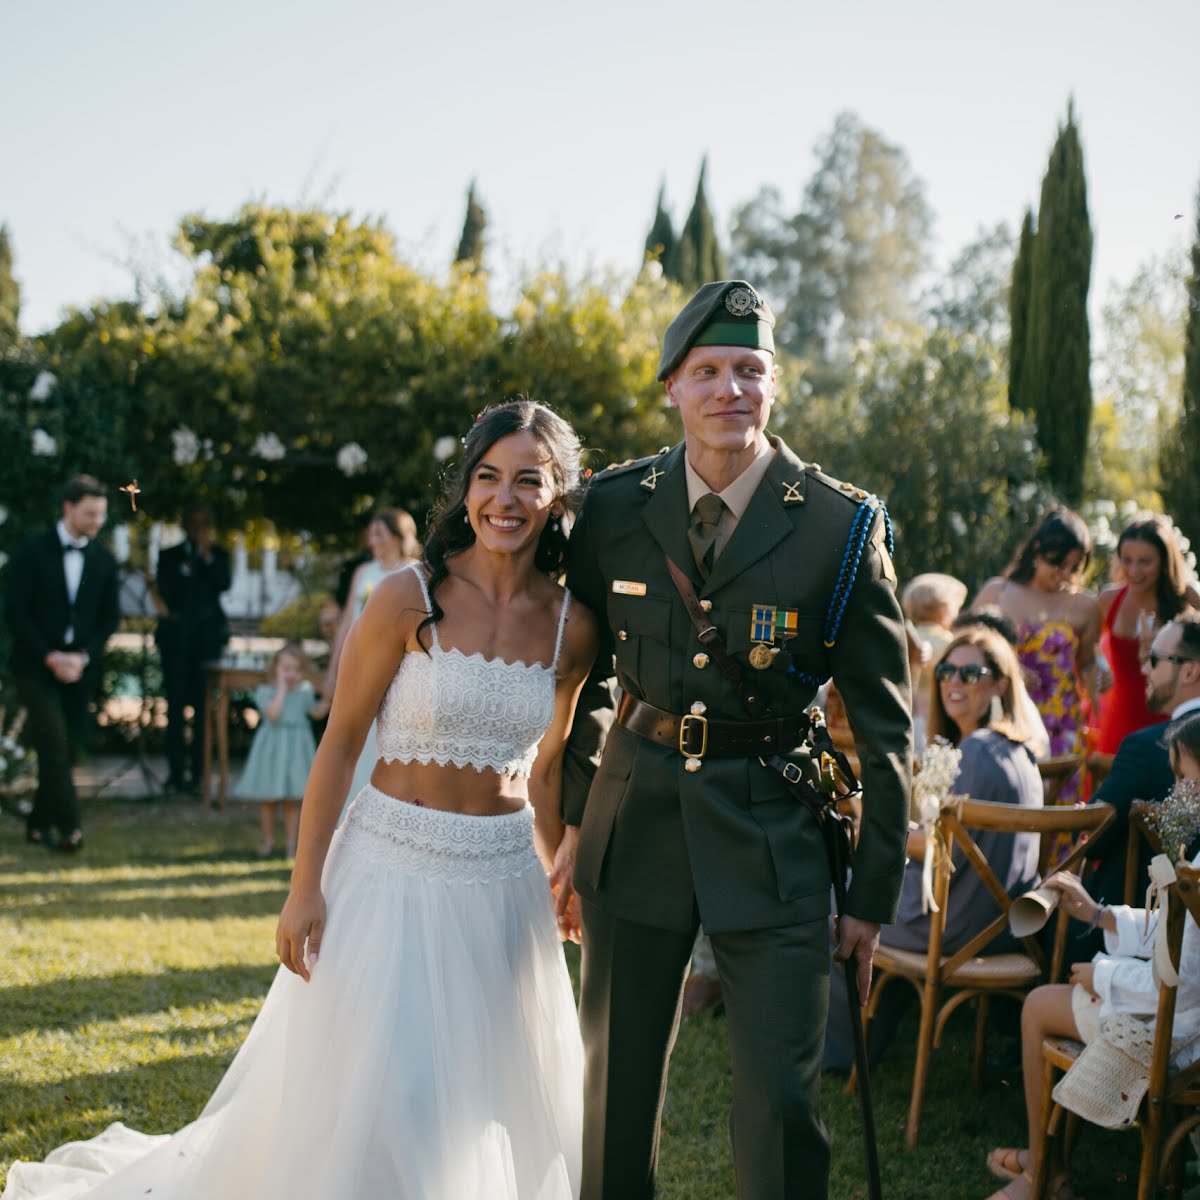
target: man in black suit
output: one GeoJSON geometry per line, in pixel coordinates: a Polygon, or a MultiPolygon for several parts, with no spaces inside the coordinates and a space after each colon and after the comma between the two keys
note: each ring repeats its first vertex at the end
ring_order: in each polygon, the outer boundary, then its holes
{"type": "Polygon", "coordinates": [[[55,528],[27,537],[15,551],[7,571],[5,615],[13,634],[11,666],[18,694],[28,713],[28,729],[38,757],[38,786],[27,824],[28,841],[69,852],[82,848],[79,806],[71,774],[72,751],[85,741],[88,702],[96,690],[103,648],[118,624],[117,570],[113,556],[94,541],[107,516],[106,488],[95,478],[82,474],[69,480],[63,491],[62,516],[55,528]]]}
{"type": "Polygon", "coordinates": [[[159,554],[156,579],[157,589],[168,610],[157,630],[168,709],[167,746],[169,791],[195,791],[202,772],[205,689],[204,665],[219,658],[228,638],[228,622],[219,597],[231,586],[230,560],[227,551],[213,544],[211,514],[203,505],[191,505],[183,514],[186,541],[159,554]],[[194,718],[190,757],[185,750],[185,705],[193,708],[194,718]],[[185,759],[190,764],[190,777],[185,774],[185,759]]]}
{"type": "MultiPolygon", "coordinates": [[[[1130,810],[1135,800],[1162,801],[1174,780],[1163,738],[1165,725],[1157,724],[1132,733],[1122,741],[1109,773],[1092,800],[1112,804],[1116,818],[1088,853],[1092,864],[1083,881],[1094,900],[1117,904],[1123,901],[1130,810]]],[[[1156,636],[1143,672],[1147,680],[1147,703],[1150,710],[1168,714],[1171,722],[1200,709],[1200,614],[1188,610],[1167,623],[1156,636]]],[[[1090,935],[1068,940],[1068,955],[1072,961],[1087,961],[1104,946],[1098,930],[1093,930],[1090,935]]],[[[1143,867],[1148,865],[1149,855],[1144,855],[1143,867]]],[[[1145,884],[1145,871],[1139,877],[1145,884]]]]}

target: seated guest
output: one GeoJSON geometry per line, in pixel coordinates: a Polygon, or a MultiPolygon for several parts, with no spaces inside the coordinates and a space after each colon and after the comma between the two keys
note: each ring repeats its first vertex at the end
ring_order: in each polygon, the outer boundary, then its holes
{"type": "MultiPolygon", "coordinates": [[[[1129,829],[1127,816],[1134,801],[1161,801],[1171,786],[1172,774],[1161,725],[1146,727],[1127,736],[1122,742],[1108,774],[1091,801],[1111,804],[1116,813],[1114,821],[1089,848],[1089,868],[1084,875],[1084,887],[1097,902],[1117,902],[1123,898],[1129,829]]],[[[1172,722],[1200,709],[1200,614],[1191,609],[1176,616],[1157,633],[1142,672],[1146,680],[1146,700],[1149,710],[1166,714],[1172,722]]],[[[1087,961],[1102,948],[1102,935],[1094,929],[1089,935],[1067,938],[1068,961],[1087,961]]],[[[1138,888],[1143,887],[1149,857],[1145,854],[1138,877],[1138,888]]]]}
{"type": "MultiPolygon", "coordinates": [[[[930,742],[939,737],[958,747],[962,755],[952,793],[982,801],[1039,807],[1043,804],[1042,780],[1026,744],[1028,735],[1014,711],[1013,700],[1019,669],[1012,647],[989,629],[973,626],[956,635],[935,667],[929,729],[930,742]]],[[[945,953],[954,953],[995,919],[1000,909],[976,873],[967,869],[956,848],[952,853],[957,868],[951,876],[944,935],[945,953]]],[[[910,832],[907,864],[896,924],[882,926],[881,943],[901,950],[926,951],[932,919],[923,902],[922,875],[926,832],[910,832]]],[[[1008,893],[1014,897],[1033,886],[1038,875],[1038,835],[977,831],[974,839],[1008,893]]],[[[842,973],[831,972],[831,993],[824,1059],[825,1069],[848,1069],[854,1060],[842,973]]],[[[874,1062],[890,1042],[912,990],[892,986],[884,992],[869,1029],[869,1051],[874,1062]]],[[[993,953],[1013,948],[1001,937],[988,946],[993,953]]]]}
{"type": "MultiPolygon", "coordinates": [[[[1036,760],[1041,761],[1050,757],[1050,740],[1040,712],[1030,696],[1022,670],[1014,686],[1014,709],[1020,722],[1029,733],[1027,745],[1036,760]]],[[[955,633],[974,625],[982,626],[996,632],[1016,650],[1018,638],[1017,629],[996,607],[986,606],[959,614],[952,623],[952,629],[955,633]]]]}
{"type": "MultiPolygon", "coordinates": [[[[1131,1014],[1153,1025],[1159,990],[1151,960],[1160,909],[1149,915],[1142,909],[1097,904],[1072,874],[1057,874],[1045,882],[1062,893],[1062,904],[1075,919],[1099,928],[1104,941],[1094,961],[1074,964],[1070,983],[1040,986],[1026,997],[1022,1010],[1022,1054],[1029,1146],[1037,1146],[1042,1125],[1042,1048],[1045,1037],[1058,1036],[1092,1043],[1100,1033],[1100,1021],[1119,1013],[1131,1014]]],[[[1186,921],[1181,955],[1173,1035],[1183,1045],[1173,1066],[1180,1068],[1200,1057],[1200,1044],[1194,1038],[1200,1031],[1200,936],[1192,920],[1186,921]]],[[[1159,729],[1174,777],[1183,785],[1200,783],[1200,715],[1191,710],[1187,718],[1171,722],[1165,733],[1159,729]]],[[[1036,1162],[1028,1148],[997,1148],[988,1155],[987,1165],[995,1176],[1011,1181],[988,1200],[1027,1200],[1031,1195],[1036,1162]]],[[[1072,1194],[1066,1163],[1059,1156],[1050,1166],[1048,1196],[1064,1200],[1072,1194]]],[[[1062,1138],[1055,1138],[1053,1153],[1061,1155],[1062,1138]]],[[[1200,855],[1191,864],[1200,866],[1200,855]]]]}

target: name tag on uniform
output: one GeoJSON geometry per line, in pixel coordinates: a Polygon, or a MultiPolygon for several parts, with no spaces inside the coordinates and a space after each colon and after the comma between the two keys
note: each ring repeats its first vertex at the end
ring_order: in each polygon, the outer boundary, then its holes
{"type": "Polygon", "coordinates": [[[614,580],[612,586],[613,593],[617,594],[635,596],[645,596],[647,592],[647,584],[639,582],[620,580],[614,580]]]}

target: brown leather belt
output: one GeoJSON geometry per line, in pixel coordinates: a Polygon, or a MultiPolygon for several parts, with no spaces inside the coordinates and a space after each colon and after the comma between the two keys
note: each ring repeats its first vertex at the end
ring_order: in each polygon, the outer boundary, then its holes
{"type": "Polygon", "coordinates": [[[690,714],[680,717],[626,694],[622,696],[616,715],[617,723],[636,735],[676,750],[687,757],[753,757],[786,752],[799,744],[807,733],[808,717],[802,714],[757,721],[733,721],[711,720],[701,714],[690,714]]]}

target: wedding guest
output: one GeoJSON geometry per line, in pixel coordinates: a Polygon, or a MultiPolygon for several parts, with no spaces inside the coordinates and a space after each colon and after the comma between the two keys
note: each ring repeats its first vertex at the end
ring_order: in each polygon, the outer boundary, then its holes
{"type": "Polygon", "coordinates": [[[962,608],[967,596],[967,587],[963,582],[947,574],[931,572],[915,576],[902,591],[901,604],[907,619],[914,624],[918,637],[930,646],[930,660],[914,681],[915,715],[927,718],[932,666],[938,660],[953,637],[952,625],[962,608]]]}
{"type": "MultiPolygon", "coordinates": [[[[1079,581],[1091,554],[1091,537],[1080,515],[1064,507],[1048,511],[1018,548],[1003,575],[987,582],[972,604],[973,610],[993,605],[1018,628],[1017,655],[1025,674],[1029,692],[1044,721],[1053,757],[1083,753],[1089,707],[1088,680],[1094,664],[1100,621],[1097,600],[1079,581]]],[[[1077,775],[1060,793],[1060,803],[1069,804],[1080,798],[1077,775]]]]}
{"type": "Polygon", "coordinates": [[[27,821],[27,841],[67,852],[81,850],[83,838],[78,800],[71,772],[72,758],[85,743],[88,706],[99,681],[103,649],[118,623],[117,569],[112,555],[95,541],[107,516],[107,488],[89,474],[71,478],[63,488],[60,520],[54,528],[28,537],[15,549],[5,576],[5,616],[13,636],[11,667],[17,692],[28,713],[27,728],[38,759],[38,785],[27,821]]]}
{"type": "MultiPolygon", "coordinates": [[[[965,629],[952,640],[935,667],[929,729],[930,744],[939,737],[960,749],[961,758],[952,792],[982,801],[1041,808],[1043,801],[1042,782],[1012,701],[1019,668],[1012,647],[994,632],[978,626],[965,629]]],[[[925,900],[922,879],[928,830],[912,829],[908,838],[908,857],[896,923],[883,926],[880,943],[900,950],[927,951],[931,919],[925,900]]],[[[999,916],[1000,909],[976,872],[967,869],[957,848],[951,851],[959,868],[951,875],[944,934],[944,953],[954,953],[999,916]]],[[[1009,895],[1016,896],[1034,886],[1038,871],[1038,835],[976,830],[974,839],[1009,895]]],[[[848,1070],[853,1063],[853,1043],[847,1015],[843,977],[835,971],[830,977],[830,1001],[824,1060],[825,1069],[848,1070]]],[[[884,991],[868,1029],[868,1048],[874,1062],[890,1043],[912,992],[907,988],[889,987],[884,991]]],[[[1013,948],[1002,937],[988,947],[991,953],[1013,948]]]]}
{"type": "Polygon", "coordinates": [[[309,666],[301,645],[291,641],[276,653],[271,663],[270,681],[256,689],[256,703],[260,718],[243,771],[233,793],[234,800],[259,802],[260,840],[257,857],[268,858],[274,850],[274,834],[278,816],[282,811],[287,858],[295,857],[301,800],[316,747],[309,718],[316,712],[313,688],[304,675],[309,666]]]}
{"type": "Polygon", "coordinates": [[[1186,608],[1200,608],[1200,595],[1188,577],[1177,534],[1170,520],[1156,513],[1138,517],[1123,530],[1117,543],[1116,556],[1121,565],[1123,582],[1106,586],[1098,597],[1101,622],[1100,646],[1112,676],[1112,686],[1101,695],[1099,730],[1096,747],[1100,753],[1115,754],[1128,734],[1166,720],[1166,715],[1148,708],[1141,664],[1156,631],[1186,608]]]}
{"type": "MultiPolygon", "coordinates": [[[[1116,1013],[1132,1014],[1153,1025],[1159,991],[1150,962],[1160,910],[1148,915],[1145,910],[1098,903],[1074,875],[1059,873],[1045,882],[1062,893],[1062,904],[1074,919],[1102,930],[1103,950],[1093,961],[1074,964],[1069,984],[1042,985],[1027,996],[1022,1007],[1021,1037],[1028,1138],[1025,1148],[996,1148],[988,1154],[987,1166],[996,1177],[1010,1181],[988,1200],[1029,1200],[1037,1163],[1029,1147],[1037,1146],[1042,1125],[1042,1048],[1045,1037],[1065,1037],[1089,1043],[1099,1037],[1101,1021],[1116,1013]]],[[[1188,918],[1183,937],[1173,1034],[1187,1044],[1176,1068],[1194,1061],[1200,1050],[1194,1036],[1200,1032],[1200,931],[1188,918]]],[[[1200,713],[1193,713],[1169,726],[1163,736],[1177,788],[1200,787],[1200,713]]],[[[1067,1164],[1061,1158],[1062,1138],[1052,1142],[1055,1158],[1048,1173],[1050,1197],[1067,1200],[1072,1194],[1067,1164]]],[[[1191,864],[1200,866],[1200,855],[1191,864]]]]}
{"type": "Polygon", "coordinates": [[[231,585],[229,552],[213,542],[211,513],[205,505],[194,504],[183,510],[184,542],[160,552],[155,585],[168,610],[158,623],[157,642],[161,657],[167,705],[166,747],[169,773],[166,788],[172,792],[194,792],[199,788],[202,771],[206,690],[205,665],[219,659],[228,637],[228,621],[219,598],[231,585]],[[190,750],[187,746],[187,706],[193,710],[190,750]]]}

